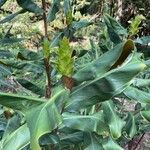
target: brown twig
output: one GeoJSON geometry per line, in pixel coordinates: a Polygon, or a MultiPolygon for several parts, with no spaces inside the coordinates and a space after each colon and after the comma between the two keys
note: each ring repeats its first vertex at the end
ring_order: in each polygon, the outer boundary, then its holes
{"type": "Polygon", "coordinates": [[[42,0],[42,6],[44,11],[43,14],[44,28],[45,33],[45,37],[48,37],[47,22],[46,13],[46,4],[45,0],[42,0]]]}
{"type": "MultiPolygon", "coordinates": [[[[50,73],[51,71],[49,62],[49,58],[44,58],[45,72],[46,70],[47,79],[47,83],[45,91],[46,89],[45,93],[45,97],[47,98],[50,98],[51,94],[51,78],[50,73]]],[[[47,38],[48,38],[47,22],[46,13],[46,4],[45,0],[42,0],[42,6],[44,11],[43,14],[44,28],[44,37],[47,38]]]]}
{"type": "Polygon", "coordinates": [[[50,69],[49,58],[44,58],[45,72],[46,70],[47,79],[47,83],[45,91],[46,89],[45,93],[45,97],[47,98],[50,98],[51,94],[51,82],[50,69]]]}
{"type": "MultiPolygon", "coordinates": [[[[47,83],[46,87],[45,96],[46,98],[50,98],[51,94],[51,74],[50,76],[51,72],[49,60],[49,56],[48,58],[44,58],[45,72],[46,70],[47,79],[47,83]]],[[[43,14],[44,28],[44,33],[45,31],[44,35],[44,38],[48,38],[48,33],[47,24],[46,9],[46,4],[45,0],[42,0],[42,6],[44,11],[43,14]]],[[[56,145],[52,144],[51,143],[50,148],[52,150],[54,150],[54,146],[56,145]]]]}

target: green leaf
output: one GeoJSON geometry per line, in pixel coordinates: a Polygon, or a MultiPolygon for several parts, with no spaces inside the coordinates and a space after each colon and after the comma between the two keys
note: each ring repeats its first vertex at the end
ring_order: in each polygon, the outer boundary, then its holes
{"type": "Polygon", "coordinates": [[[37,74],[40,74],[44,72],[43,63],[43,61],[41,60],[37,60],[33,61],[23,60],[22,62],[22,60],[6,59],[2,59],[1,61],[0,59],[0,64],[4,64],[6,67],[10,67],[14,69],[18,69],[17,70],[18,73],[19,71],[23,73],[23,72],[27,73],[25,72],[33,72],[37,74]]]}
{"type": "Polygon", "coordinates": [[[33,81],[27,80],[29,79],[20,78],[16,78],[16,79],[18,82],[19,83],[25,88],[36,94],[41,95],[39,96],[44,96],[44,94],[45,90],[36,83],[36,80],[35,82],[33,81]]]}
{"type": "Polygon", "coordinates": [[[114,141],[110,138],[109,139],[105,139],[102,143],[104,150],[125,150],[121,147],[114,141]]]}
{"type": "Polygon", "coordinates": [[[64,12],[66,16],[67,14],[71,9],[71,5],[70,2],[71,4],[70,0],[64,0],[64,12]]]}
{"type": "Polygon", "coordinates": [[[80,29],[88,26],[92,24],[92,23],[85,19],[83,19],[79,21],[73,21],[71,25],[72,28],[76,31],[80,29]]]}
{"type": "Polygon", "coordinates": [[[28,60],[32,61],[37,60],[43,60],[43,52],[41,51],[36,52],[25,49],[20,49],[18,52],[16,57],[18,58],[16,59],[24,60],[28,60]]]}
{"type": "Polygon", "coordinates": [[[24,40],[23,38],[4,38],[0,40],[0,45],[7,45],[20,42],[24,40]]]}
{"type": "Polygon", "coordinates": [[[105,14],[104,19],[105,20],[106,18],[107,21],[105,22],[108,22],[110,27],[112,27],[115,31],[117,34],[127,36],[127,30],[122,26],[120,26],[122,25],[113,18],[109,15],[107,14],[105,14]]]}
{"type": "Polygon", "coordinates": [[[130,40],[128,40],[124,43],[122,52],[120,56],[113,66],[112,65],[110,69],[113,69],[123,64],[132,52],[135,52],[135,46],[132,40],[128,39],[130,40]]]}
{"type": "Polygon", "coordinates": [[[57,134],[53,133],[49,133],[44,135],[39,139],[39,142],[42,147],[43,146],[52,144],[56,144],[60,142],[59,136],[57,134]]]}
{"type": "Polygon", "coordinates": [[[51,41],[50,47],[55,47],[59,45],[59,41],[63,38],[63,32],[60,33],[55,36],[54,37],[51,41]]]}
{"type": "Polygon", "coordinates": [[[124,92],[124,93],[129,99],[134,100],[140,103],[143,103],[150,104],[150,94],[146,92],[140,90],[136,88],[130,86],[128,87],[127,87],[125,91],[124,92]]]}
{"type": "MultiPolygon", "coordinates": [[[[63,98],[65,98],[66,91],[65,90],[58,91],[60,92],[56,94],[48,101],[37,107],[35,107],[29,110],[26,114],[27,124],[29,128],[31,137],[31,148],[34,150],[40,150],[39,142],[38,142],[40,137],[45,134],[51,132],[61,124],[62,120],[60,113],[55,105],[56,101],[58,101],[63,98]]],[[[65,102],[65,99],[64,100],[65,102]]]]}
{"type": "Polygon", "coordinates": [[[15,94],[4,93],[0,92],[0,104],[4,106],[9,107],[15,110],[19,110],[24,112],[41,104],[44,102],[44,99],[41,99],[34,97],[27,96],[23,96],[15,94]]]}
{"type": "Polygon", "coordinates": [[[147,68],[150,68],[150,59],[146,61],[145,60],[145,64],[149,67],[147,68]]]}
{"type": "Polygon", "coordinates": [[[127,40],[127,41],[120,44],[119,44],[112,49],[105,53],[96,60],[88,64],[83,68],[76,73],[73,77],[77,83],[82,83],[80,82],[91,80],[97,77],[99,77],[101,76],[112,68],[116,67],[125,61],[125,60],[132,51],[134,49],[134,45],[133,41],[129,40],[127,40]]]}
{"type": "Polygon", "coordinates": [[[140,88],[143,87],[150,86],[150,79],[145,79],[135,78],[134,81],[133,85],[140,88]]]}
{"type": "Polygon", "coordinates": [[[102,105],[104,116],[105,120],[109,127],[111,135],[114,139],[118,139],[121,135],[122,134],[122,130],[125,124],[125,120],[124,122],[117,114],[114,109],[114,105],[112,101],[106,101],[108,102],[104,102],[102,105]]]}
{"type": "Polygon", "coordinates": [[[138,51],[144,53],[145,58],[149,57],[147,58],[149,58],[150,46],[149,47],[150,40],[150,36],[143,36],[143,37],[136,39],[135,42],[137,50],[138,51]]]}
{"type": "Polygon", "coordinates": [[[20,127],[21,123],[20,116],[18,115],[14,115],[14,116],[10,118],[7,122],[7,125],[4,133],[3,136],[2,140],[7,138],[7,136],[8,138],[10,134],[11,134],[20,127]]]}
{"type": "Polygon", "coordinates": [[[108,131],[108,127],[105,124],[103,114],[102,112],[98,112],[100,113],[96,113],[92,115],[78,115],[71,113],[63,113],[63,124],[68,127],[74,129],[76,129],[87,132],[96,132],[98,134],[103,134],[108,131]]]}
{"type": "Polygon", "coordinates": [[[74,144],[78,143],[83,142],[83,132],[72,132],[74,133],[66,134],[64,136],[64,132],[61,136],[60,134],[60,139],[62,144],[71,145],[69,144],[74,144]]]}
{"type": "MultiPolygon", "coordinates": [[[[7,122],[7,120],[3,118],[0,118],[0,131],[3,132],[6,130],[7,122]]],[[[1,109],[0,111],[0,115],[2,115],[4,112],[5,111],[1,109]]],[[[0,136],[2,136],[1,133],[0,136]]]]}
{"type": "Polygon", "coordinates": [[[56,17],[56,13],[59,11],[60,5],[60,0],[53,0],[52,6],[50,8],[48,13],[47,20],[48,22],[52,22],[56,17]]]}
{"type": "Polygon", "coordinates": [[[125,127],[124,127],[127,134],[130,139],[132,139],[137,133],[137,129],[135,121],[135,117],[130,113],[128,113],[128,116],[126,120],[126,124],[125,127]]]}
{"type": "Polygon", "coordinates": [[[125,88],[131,84],[131,82],[136,75],[140,72],[145,69],[145,64],[138,58],[137,57],[139,56],[133,56],[129,63],[126,63],[120,67],[116,69],[112,70],[107,73],[102,74],[104,75],[98,76],[94,79],[95,80],[85,82],[82,84],[74,88],[71,93],[70,99],[66,105],[66,110],[71,111],[79,110],[86,107],[91,106],[99,102],[102,102],[110,99],[116,95],[122,92],[125,88]]]}
{"type": "Polygon", "coordinates": [[[142,44],[146,44],[150,43],[150,36],[144,36],[140,38],[137,38],[135,41],[135,43],[142,44]]]}
{"type": "Polygon", "coordinates": [[[2,64],[0,64],[0,88],[1,86],[6,87],[11,87],[12,88],[11,84],[10,86],[10,83],[7,82],[7,77],[11,75],[12,74],[11,70],[12,71],[9,67],[5,66],[2,64]]]}
{"type": "Polygon", "coordinates": [[[134,19],[132,21],[129,28],[129,36],[133,36],[137,34],[139,31],[139,25],[142,23],[140,22],[146,18],[142,15],[136,15],[134,19]]]}
{"type": "Polygon", "coordinates": [[[4,138],[2,140],[0,144],[1,149],[6,150],[17,150],[22,149],[30,143],[30,133],[28,128],[26,124],[24,125],[23,125],[10,134],[4,138]]]}
{"type": "Polygon", "coordinates": [[[127,36],[127,32],[125,28],[120,25],[116,20],[107,14],[104,16],[104,20],[106,24],[108,31],[109,36],[112,42],[114,42],[116,44],[120,43],[122,41],[120,37],[121,36],[125,36],[126,37],[127,36]]]}
{"type": "Polygon", "coordinates": [[[2,24],[10,21],[20,14],[25,13],[27,11],[23,9],[20,10],[14,13],[9,15],[0,21],[0,24],[2,24]]]}
{"type": "Polygon", "coordinates": [[[0,64],[0,77],[4,77],[5,75],[5,77],[9,75],[11,75],[11,73],[10,69],[6,66],[0,64]]]}
{"type": "Polygon", "coordinates": [[[13,57],[13,55],[10,51],[6,50],[0,50],[0,59],[4,59],[13,57]]]}
{"type": "Polygon", "coordinates": [[[0,7],[1,7],[5,4],[7,0],[0,0],[0,7]]]}
{"type": "Polygon", "coordinates": [[[89,146],[85,146],[87,147],[83,150],[104,150],[101,143],[100,144],[100,140],[99,140],[97,136],[96,138],[96,135],[92,133],[88,132],[90,133],[85,133],[84,136],[84,143],[89,146]]]}
{"type": "Polygon", "coordinates": [[[20,6],[24,9],[30,12],[37,13],[43,13],[43,10],[36,4],[30,0],[17,0],[17,2],[19,5],[20,6]]]}
{"type": "Polygon", "coordinates": [[[69,0],[64,0],[64,13],[66,17],[66,24],[69,25],[72,23],[73,19],[71,5],[71,1],[69,0]]]}
{"type": "Polygon", "coordinates": [[[111,41],[115,44],[121,43],[122,41],[118,34],[116,33],[114,29],[106,24],[107,26],[109,37],[111,41]]]}
{"type": "Polygon", "coordinates": [[[150,121],[150,111],[148,110],[144,110],[146,111],[142,111],[140,112],[143,118],[147,120],[149,123],[150,121]]]}

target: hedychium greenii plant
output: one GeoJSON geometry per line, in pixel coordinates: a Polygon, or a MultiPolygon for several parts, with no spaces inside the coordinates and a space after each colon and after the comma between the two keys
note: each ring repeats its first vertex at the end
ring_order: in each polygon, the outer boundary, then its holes
{"type": "MultiPolygon", "coordinates": [[[[144,61],[141,56],[141,54],[136,51],[135,43],[131,40],[123,40],[119,37],[118,44],[115,40],[115,46],[111,49],[103,54],[95,60],[87,64],[82,69],[77,70],[73,67],[77,61],[72,58],[72,49],[69,42],[72,36],[75,31],[90,24],[87,20],[73,21],[72,17],[65,17],[70,19],[66,23],[66,28],[50,43],[46,34],[43,42],[44,58],[39,53],[34,54],[34,61],[27,55],[22,54],[22,61],[12,64],[9,60],[1,59],[4,66],[11,67],[11,69],[19,69],[19,65],[23,63],[23,68],[29,72],[40,74],[39,70],[43,71],[47,66],[44,66],[42,62],[46,59],[46,65],[51,61],[51,54],[50,52],[54,45],[58,47],[58,51],[54,65],[51,69],[56,68],[60,74],[70,80],[71,78],[71,83],[68,87],[68,82],[59,82],[54,86],[50,86],[51,97],[43,95],[40,87],[32,82],[30,89],[34,94],[30,96],[24,96],[17,94],[6,93],[0,92],[0,104],[12,109],[21,115],[19,116],[23,118],[17,127],[13,127],[13,130],[6,128],[2,137],[0,144],[1,149],[6,150],[31,149],[33,150],[48,149],[52,150],[56,149],[70,149],[79,150],[83,149],[88,150],[123,150],[122,141],[129,141],[138,133],[145,131],[144,127],[149,124],[149,112],[150,94],[138,89],[135,80],[137,75],[149,67],[149,63],[144,61]],[[122,113],[116,104],[117,102],[115,98],[120,96],[124,95],[132,100],[135,100],[137,104],[141,104],[140,108],[133,112],[127,112],[128,115],[122,113]],[[35,88],[40,89],[40,92],[35,90],[35,88]]],[[[47,19],[52,21],[59,10],[60,1],[54,0],[47,19]]],[[[27,10],[37,11],[37,6],[29,0],[25,1],[20,1],[19,5],[27,10]]],[[[113,20],[115,29],[122,35],[123,28],[113,20]]],[[[8,127],[11,127],[15,121],[14,116],[9,120],[8,127]]],[[[64,1],[65,6],[64,8],[70,9],[70,7],[66,7],[68,1],[64,1]]],[[[45,70],[49,77],[51,71],[45,70]]]]}
{"type": "Polygon", "coordinates": [[[13,132],[11,138],[4,137],[1,144],[2,149],[7,149],[12,148],[11,144],[15,137],[16,146],[13,150],[22,148],[31,143],[31,149],[40,149],[39,144],[44,147],[47,145],[51,144],[51,148],[58,149],[58,148],[63,149],[63,147],[67,148],[71,147],[75,149],[78,148],[82,149],[87,148],[91,149],[92,147],[95,149],[110,149],[109,145],[113,146],[114,149],[123,149],[114,141],[121,137],[122,131],[125,126],[125,120],[120,118],[118,114],[115,111],[115,107],[112,101],[107,101],[113,98],[114,96],[123,92],[127,87],[131,85],[133,77],[134,77],[145,68],[145,64],[142,61],[139,56],[136,52],[131,53],[127,60],[119,67],[111,70],[112,67],[119,59],[124,50],[125,50],[128,43],[132,44],[131,51],[134,46],[133,42],[129,40],[118,45],[113,49],[107,52],[95,61],[89,64],[84,68],[80,70],[73,75],[74,80],[76,81],[76,85],[70,92],[59,86],[59,88],[55,89],[53,95],[48,102],[41,98],[25,96],[21,96],[16,94],[0,93],[0,103],[15,110],[19,110],[25,115],[26,119],[26,123],[13,132]],[[102,104],[101,108],[90,111],[90,107],[98,105],[96,104],[102,104]],[[85,78],[84,80],[83,75],[85,78]]]}

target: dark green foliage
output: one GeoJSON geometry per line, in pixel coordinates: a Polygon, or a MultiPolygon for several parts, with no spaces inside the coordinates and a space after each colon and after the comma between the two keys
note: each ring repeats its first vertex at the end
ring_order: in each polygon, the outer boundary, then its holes
{"type": "Polygon", "coordinates": [[[24,9],[30,12],[37,13],[41,13],[44,11],[39,7],[35,4],[35,3],[30,0],[17,0],[17,3],[24,9]]]}
{"type": "MultiPolygon", "coordinates": [[[[51,33],[52,37],[47,36],[40,45],[39,49],[35,52],[27,50],[23,47],[24,38],[7,37],[1,36],[0,44],[2,47],[0,51],[0,86],[9,88],[9,86],[16,87],[8,83],[11,76],[20,90],[15,89],[15,93],[0,92],[0,103],[3,107],[0,107],[0,115],[5,115],[6,119],[1,121],[0,122],[1,131],[0,134],[1,139],[0,144],[1,149],[6,150],[15,150],[19,149],[24,150],[32,149],[33,150],[50,149],[55,150],[59,149],[90,150],[124,150],[123,146],[130,140],[142,132],[147,132],[149,128],[150,118],[150,95],[148,91],[150,83],[148,74],[150,65],[149,60],[149,55],[145,53],[146,62],[140,52],[143,52],[141,45],[148,45],[149,41],[149,37],[143,37],[133,40],[126,38],[129,37],[128,30],[122,26],[113,18],[106,13],[102,19],[102,27],[94,21],[86,18],[75,19],[71,1],[64,0],[62,4],[60,0],[54,0],[49,9],[47,20],[50,24],[48,27],[57,20],[57,15],[63,15],[63,28],[51,33]],[[50,98],[45,98],[46,73],[51,76],[51,88],[52,94],[50,98]],[[87,29],[88,31],[93,25],[98,33],[94,34],[94,39],[89,33],[89,41],[84,43],[85,36],[82,32],[87,29]],[[128,106],[122,104],[127,101],[132,102],[137,105],[133,107],[133,111],[128,110],[128,106]],[[67,89],[62,78],[68,76],[67,83],[71,84],[71,88],[67,89]],[[49,72],[45,72],[45,58],[51,66],[49,72]],[[78,42],[78,46],[80,47],[79,42],[84,44],[83,48],[78,48],[71,45],[74,41],[78,42]],[[89,42],[91,47],[88,49],[84,49],[89,42]],[[10,47],[14,44],[18,44],[17,47],[10,47]],[[9,121],[4,121],[7,119],[8,112],[9,121]],[[77,37],[82,35],[83,38],[77,37]]],[[[0,23],[8,22],[19,14],[26,12],[32,12],[36,14],[42,13],[43,11],[38,3],[28,0],[17,0],[18,3],[22,10],[5,18],[0,23]]],[[[6,1],[0,1],[1,7],[6,1]]],[[[143,50],[149,51],[148,48],[143,50]]]]}
{"type": "Polygon", "coordinates": [[[0,0],[0,7],[4,5],[5,4],[7,0],[0,0]]]}

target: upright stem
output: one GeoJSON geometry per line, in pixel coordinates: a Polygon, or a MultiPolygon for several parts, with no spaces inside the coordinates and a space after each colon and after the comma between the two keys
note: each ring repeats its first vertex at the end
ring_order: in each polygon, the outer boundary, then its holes
{"type": "Polygon", "coordinates": [[[45,33],[45,37],[48,37],[47,22],[46,13],[46,4],[45,0],[42,0],[42,6],[44,11],[43,14],[44,28],[45,33]]]}
{"type": "Polygon", "coordinates": [[[46,89],[45,94],[46,99],[47,98],[50,98],[51,94],[51,82],[50,69],[49,59],[48,58],[44,58],[44,63],[47,77],[47,83],[45,91],[46,89]]]}
{"type": "MultiPolygon", "coordinates": [[[[45,93],[45,97],[47,98],[50,98],[51,94],[51,79],[50,72],[51,70],[50,69],[49,58],[44,58],[45,72],[46,70],[47,79],[47,83],[45,91],[46,89],[45,93]]],[[[44,11],[43,14],[44,29],[44,38],[48,38],[47,22],[46,13],[46,4],[45,0],[42,0],[42,6],[44,11]]]]}

